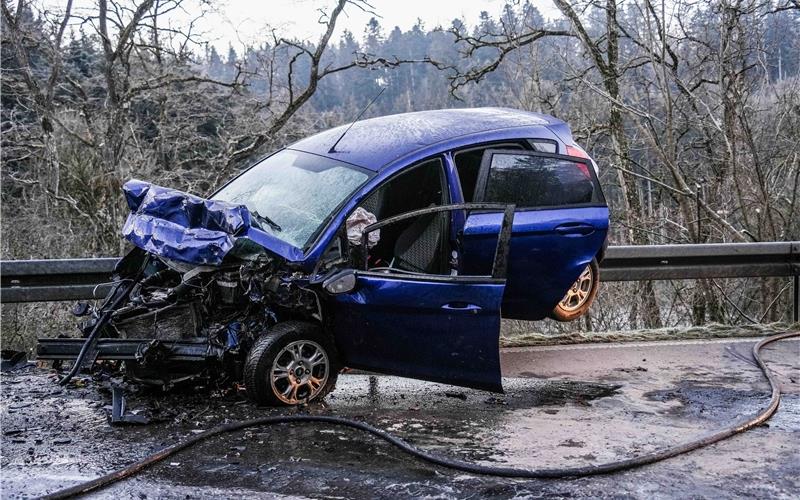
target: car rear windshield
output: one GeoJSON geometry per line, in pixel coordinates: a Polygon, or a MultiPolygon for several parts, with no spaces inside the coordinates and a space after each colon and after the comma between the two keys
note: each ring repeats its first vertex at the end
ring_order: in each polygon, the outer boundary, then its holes
{"type": "Polygon", "coordinates": [[[236,178],[212,196],[213,199],[242,204],[247,207],[260,227],[280,239],[298,248],[305,248],[322,228],[334,210],[368,179],[368,175],[363,171],[345,163],[316,155],[287,149],[266,158],[236,178]]]}
{"type": "Polygon", "coordinates": [[[578,159],[574,160],[537,155],[505,153],[494,153],[492,157],[485,188],[484,201],[516,204],[518,208],[533,207],[562,206],[602,203],[602,194],[595,184],[587,164],[578,159]]]}

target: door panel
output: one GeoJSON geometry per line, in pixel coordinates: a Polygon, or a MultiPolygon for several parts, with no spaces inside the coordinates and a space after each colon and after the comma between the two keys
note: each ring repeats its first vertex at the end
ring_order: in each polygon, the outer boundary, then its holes
{"type": "MultiPolygon", "coordinates": [[[[589,263],[601,250],[607,234],[609,213],[594,169],[586,159],[546,153],[494,150],[487,150],[484,155],[475,196],[477,202],[513,203],[517,206],[511,232],[506,291],[502,306],[503,317],[531,320],[542,319],[548,315],[589,263]]],[[[501,213],[486,212],[472,213],[464,224],[462,242],[462,265],[465,273],[478,272],[494,248],[494,237],[503,218],[501,213]]]]}
{"type": "MultiPolygon", "coordinates": [[[[443,277],[412,277],[359,272],[354,292],[334,296],[333,326],[337,346],[347,366],[378,372],[493,391],[502,392],[499,355],[500,307],[504,290],[504,280],[490,278],[458,279],[443,277]]],[[[493,245],[497,239],[495,230],[493,245]]]]}
{"type": "Polygon", "coordinates": [[[509,242],[514,215],[514,205],[486,204],[455,204],[417,210],[376,222],[363,230],[361,240],[362,263],[368,264],[368,235],[387,226],[432,214],[479,209],[499,210],[499,221],[491,237],[487,272],[478,276],[419,274],[388,267],[345,272],[349,277],[355,272],[355,285],[348,293],[331,293],[326,312],[331,330],[345,365],[378,372],[493,391],[502,392],[499,356],[500,309],[504,292],[509,242]]]}
{"type": "MultiPolygon", "coordinates": [[[[517,211],[514,218],[508,260],[507,283],[501,316],[509,318],[535,320],[545,318],[584,269],[600,250],[606,237],[608,226],[608,207],[583,207],[566,209],[517,211]]],[[[464,227],[462,260],[464,272],[468,274],[480,272],[494,253],[497,229],[502,218],[502,213],[473,213],[468,217],[464,227]]]]}

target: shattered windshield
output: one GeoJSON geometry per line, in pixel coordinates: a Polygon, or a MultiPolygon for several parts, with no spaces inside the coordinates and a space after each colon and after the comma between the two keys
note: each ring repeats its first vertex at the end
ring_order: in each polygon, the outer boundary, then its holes
{"type": "Polygon", "coordinates": [[[360,170],[345,163],[320,156],[293,150],[283,150],[263,160],[218,191],[212,198],[219,200],[246,205],[261,229],[298,248],[304,248],[335,209],[368,179],[368,175],[360,170]]]}

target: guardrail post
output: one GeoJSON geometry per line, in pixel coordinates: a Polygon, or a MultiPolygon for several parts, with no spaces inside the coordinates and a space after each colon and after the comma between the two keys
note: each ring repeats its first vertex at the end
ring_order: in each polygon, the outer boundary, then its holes
{"type": "Polygon", "coordinates": [[[800,275],[794,275],[793,280],[793,320],[795,323],[800,322],[800,275]]]}

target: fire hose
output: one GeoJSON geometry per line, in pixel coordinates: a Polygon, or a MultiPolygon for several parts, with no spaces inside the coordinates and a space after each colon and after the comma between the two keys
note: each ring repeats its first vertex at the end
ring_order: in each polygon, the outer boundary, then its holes
{"type": "Polygon", "coordinates": [[[415,458],[446,468],[472,474],[531,479],[550,479],[583,477],[617,472],[654,463],[713,444],[762,424],[772,416],[779,407],[781,396],[780,386],[760,356],[763,347],[777,341],[800,336],[800,332],[787,332],[762,339],[752,347],[752,356],[771,387],[771,396],[769,404],[755,415],[685,442],[629,458],[602,464],[568,468],[528,469],[483,465],[451,458],[426,451],[384,430],[360,421],[342,417],[325,415],[290,415],[265,417],[225,424],[203,432],[158,451],[143,459],[123,468],[86,482],[54,492],[43,497],[47,499],[60,499],[88,493],[129,477],[177,453],[212,437],[249,428],[282,424],[305,423],[315,423],[346,427],[363,431],[389,443],[415,458]]]}

